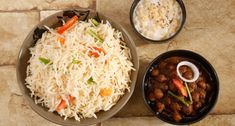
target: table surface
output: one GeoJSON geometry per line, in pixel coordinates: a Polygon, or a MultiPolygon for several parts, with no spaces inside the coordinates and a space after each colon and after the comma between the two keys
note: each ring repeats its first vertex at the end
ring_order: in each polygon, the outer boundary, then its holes
{"type": "Polygon", "coordinates": [[[63,9],[74,8],[87,8],[96,10],[111,18],[122,25],[128,31],[136,45],[137,50],[140,61],[140,68],[135,90],[132,97],[122,110],[115,115],[113,118],[96,125],[108,126],[109,125],[118,125],[122,126],[129,125],[153,125],[157,123],[160,125],[169,125],[152,116],[148,110],[144,103],[141,91],[141,83],[145,69],[150,62],[157,56],[169,50],[182,49],[190,50],[200,54],[210,62],[216,70],[220,80],[220,90],[218,102],[207,118],[193,125],[235,125],[235,93],[235,76],[235,0],[228,0],[224,1],[218,0],[184,0],[187,13],[187,17],[185,25],[180,34],[173,39],[165,43],[159,44],[149,43],[137,36],[130,25],[129,16],[129,11],[133,0],[71,0],[66,2],[65,0],[20,0],[16,1],[12,0],[0,0],[0,50],[0,96],[0,126],[7,125],[55,125],[39,116],[31,109],[23,98],[17,84],[16,77],[15,68],[17,56],[21,45],[26,36],[33,27],[41,20],[51,14],[63,9]]]}

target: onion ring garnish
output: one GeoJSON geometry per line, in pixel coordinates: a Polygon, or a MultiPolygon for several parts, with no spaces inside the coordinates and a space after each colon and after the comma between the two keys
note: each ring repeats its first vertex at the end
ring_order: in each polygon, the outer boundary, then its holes
{"type": "Polygon", "coordinates": [[[191,82],[195,82],[199,77],[199,71],[197,67],[192,63],[187,61],[184,61],[180,62],[177,66],[177,73],[180,78],[181,79],[186,82],[190,82],[189,83],[191,82]],[[190,80],[183,77],[179,71],[179,68],[182,66],[187,66],[191,68],[193,72],[193,79],[190,80]]]}

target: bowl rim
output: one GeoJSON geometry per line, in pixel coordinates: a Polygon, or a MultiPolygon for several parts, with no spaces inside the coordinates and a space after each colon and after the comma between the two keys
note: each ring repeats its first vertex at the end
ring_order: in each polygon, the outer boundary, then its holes
{"type": "Polygon", "coordinates": [[[169,40],[171,40],[177,36],[181,31],[184,26],[186,21],[186,17],[187,15],[185,6],[183,1],[181,0],[176,0],[180,6],[180,7],[182,11],[182,20],[180,26],[176,32],[171,36],[165,39],[157,40],[152,39],[148,38],[141,34],[139,32],[135,27],[133,20],[133,14],[136,7],[141,0],[134,0],[131,6],[129,14],[130,16],[129,15],[131,25],[135,32],[139,37],[144,39],[148,41],[146,42],[155,43],[160,43],[158,44],[162,43],[169,42],[169,40]]]}
{"type": "MultiPolygon", "coordinates": [[[[204,58],[204,57],[199,54],[189,50],[177,49],[175,50],[167,51],[163,53],[162,53],[153,59],[148,65],[148,66],[145,71],[142,82],[142,94],[145,104],[149,110],[150,112],[151,110],[152,114],[164,122],[166,122],[170,124],[177,125],[186,125],[195,123],[205,118],[214,108],[218,100],[220,89],[219,83],[219,79],[217,73],[214,68],[209,62],[209,61],[204,58]],[[155,113],[150,106],[149,107],[148,101],[145,94],[145,82],[147,74],[156,61],[159,60],[166,55],[168,55],[173,54],[178,52],[185,53],[189,53],[193,55],[195,55],[201,59],[209,66],[212,71],[212,75],[213,74],[215,78],[214,78],[216,83],[215,86],[217,90],[215,90],[216,93],[214,94],[215,100],[214,98],[212,105],[208,108],[208,111],[194,120],[187,122],[176,122],[169,120],[166,119],[155,113]]],[[[167,57],[168,58],[172,56],[167,57]]],[[[165,59],[164,57],[163,59],[165,59]]]]}
{"type": "MultiPolygon", "coordinates": [[[[132,38],[125,28],[118,22],[115,21],[108,17],[102,13],[98,11],[90,9],[84,9],[81,8],[77,9],[65,9],[57,12],[48,16],[42,20],[37,23],[27,35],[21,45],[20,49],[18,53],[17,59],[16,70],[17,82],[22,94],[24,98],[28,104],[32,109],[32,110],[45,119],[56,124],[69,126],[72,125],[77,125],[82,126],[96,124],[106,120],[110,118],[120,111],[126,104],[130,99],[133,94],[136,84],[138,74],[139,66],[139,59],[135,43],[134,43],[132,38]],[[19,70],[20,66],[20,58],[22,57],[22,53],[24,49],[26,50],[29,48],[24,48],[27,43],[28,39],[33,35],[34,31],[39,25],[43,24],[48,20],[58,15],[63,14],[64,11],[72,11],[74,10],[78,10],[85,11],[89,10],[91,12],[97,13],[101,16],[105,18],[105,22],[106,21],[112,22],[111,25],[114,24],[118,29],[120,31],[127,37],[130,47],[129,47],[132,51],[132,53],[130,53],[136,55],[135,59],[133,59],[133,55],[132,56],[132,60],[134,68],[136,69],[133,74],[133,78],[131,82],[130,89],[130,91],[125,93],[124,95],[120,97],[120,98],[116,104],[110,108],[111,109],[105,112],[107,112],[111,111],[114,106],[125,96],[126,96],[126,100],[121,104],[119,106],[116,110],[113,110],[114,112],[102,118],[93,119],[96,120],[91,122],[84,124],[86,123],[81,123],[81,121],[77,121],[73,118],[71,119],[75,121],[73,122],[66,122],[66,120],[60,121],[58,121],[50,117],[48,117],[44,114],[49,112],[47,111],[39,112],[41,111],[37,109],[38,104],[31,104],[30,101],[33,98],[29,98],[30,96],[28,97],[29,94],[27,94],[23,91],[25,91],[24,87],[25,87],[24,83],[20,80],[20,77],[21,71],[19,70]]],[[[60,116],[59,115],[59,114],[55,114],[58,116],[62,118],[65,118],[60,116]]],[[[39,104],[40,108],[45,108],[40,105],[39,104]]],[[[88,118],[88,119],[92,119],[93,117],[92,118],[88,118]]],[[[68,117],[67,121],[69,119],[68,117]]]]}

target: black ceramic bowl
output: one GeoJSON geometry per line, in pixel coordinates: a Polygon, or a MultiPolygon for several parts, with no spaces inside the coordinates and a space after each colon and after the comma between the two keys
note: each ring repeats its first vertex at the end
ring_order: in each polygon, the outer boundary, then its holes
{"type": "Polygon", "coordinates": [[[137,34],[139,36],[144,39],[149,41],[150,42],[159,43],[166,42],[170,40],[176,36],[180,32],[184,25],[186,20],[186,10],[184,4],[182,0],[176,0],[178,3],[182,11],[182,19],[180,24],[175,33],[171,36],[167,38],[159,40],[150,39],[144,36],[140,33],[139,32],[135,27],[133,19],[133,15],[136,7],[141,0],[134,0],[134,1],[131,7],[130,12],[130,22],[134,30],[137,34]]]}
{"type": "Polygon", "coordinates": [[[216,72],[210,63],[204,58],[198,54],[195,53],[191,51],[185,50],[172,50],[174,51],[169,51],[165,53],[164,53],[157,57],[151,62],[147,68],[146,72],[144,75],[142,85],[142,90],[144,99],[146,104],[150,111],[160,119],[165,122],[172,124],[178,125],[182,125],[191,124],[197,122],[206,117],[206,116],[212,109],[215,105],[216,104],[219,93],[219,80],[216,72]],[[184,118],[184,119],[179,122],[177,122],[173,121],[172,117],[164,115],[155,111],[155,102],[151,102],[147,97],[148,96],[147,92],[149,88],[151,88],[149,84],[149,79],[152,69],[157,66],[160,62],[161,61],[171,57],[174,57],[172,56],[177,56],[186,58],[190,59],[195,60],[198,65],[203,68],[206,73],[207,73],[210,80],[211,84],[213,90],[212,91],[211,96],[207,102],[204,107],[202,107],[198,113],[194,116],[184,118]]]}

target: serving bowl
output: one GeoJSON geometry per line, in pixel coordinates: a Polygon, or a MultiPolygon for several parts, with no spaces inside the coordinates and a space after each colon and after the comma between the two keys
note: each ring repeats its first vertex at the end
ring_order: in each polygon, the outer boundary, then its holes
{"type": "MultiPolygon", "coordinates": [[[[144,100],[147,106],[152,113],[158,118],[165,122],[172,124],[178,125],[182,125],[191,124],[197,122],[206,117],[207,114],[212,110],[215,105],[216,104],[219,93],[219,80],[216,72],[212,65],[204,58],[200,55],[191,51],[185,50],[172,50],[174,51],[169,51],[162,54],[155,58],[149,65],[144,75],[142,85],[142,89],[144,100]],[[156,102],[152,102],[148,97],[148,91],[152,88],[149,80],[153,69],[154,68],[158,67],[159,63],[164,60],[171,57],[181,57],[194,60],[206,73],[208,78],[206,79],[210,80],[210,85],[212,90],[210,94],[211,94],[208,100],[202,108],[200,108],[198,112],[194,115],[189,116],[185,118],[178,122],[174,121],[172,115],[168,115],[160,113],[161,112],[156,112],[156,102]]],[[[169,94],[169,89],[168,92],[169,94]]]]}
{"type": "Polygon", "coordinates": [[[131,38],[124,28],[120,25],[113,21],[109,18],[105,16],[98,12],[91,10],[75,9],[77,10],[67,10],[56,13],[46,18],[33,28],[24,41],[21,47],[18,57],[16,70],[18,83],[22,93],[24,97],[33,110],[41,116],[50,121],[61,125],[90,125],[98,123],[103,121],[111,117],[117,113],[127,102],[131,96],[134,90],[137,76],[138,72],[139,64],[138,58],[135,46],[131,38]],[[81,119],[81,122],[77,121],[73,118],[67,118],[67,120],[64,120],[64,118],[60,116],[56,113],[48,112],[47,108],[43,107],[39,104],[35,104],[34,100],[30,95],[30,90],[25,86],[26,70],[28,65],[28,61],[31,57],[30,53],[29,48],[34,46],[37,41],[42,35],[42,33],[46,31],[43,28],[44,24],[45,25],[52,28],[56,28],[56,27],[60,26],[60,18],[64,16],[71,17],[75,15],[75,14],[81,16],[81,20],[85,20],[91,18],[100,18],[98,19],[105,21],[103,22],[109,21],[110,24],[116,29],[122,32],[123,36],[124,39],[127,45],[130,49],[132,57],[132,62],[134,65],[135,71],[131,71],[131,77],[130,92],[126,92],[119,100],[110,110],[106,111],[101,111],[96,113],[97,117],[98,118],[87,118],[81,119]]]}
{"type": "Polygon", "coordinates": [[[148,38],[140,33],[136,28],[133,20],[134,13],[137,6],[141,0],[134,0],[130,9],[129,16],[130,14],[130,22],[136,34],[141,38],[144,38],[142,39],[149,41],[147,42],[157,43],[161,43],[166,42],[172,39],[179,34],[183,27],[185,23],[186,19],[186,10],[184,4],[182,0],[176,0],[180,7],[182,12],[182,18],[180,24],[175,33],[167,38],[162,39],[160,40],[156,40],[148,38]]]}

